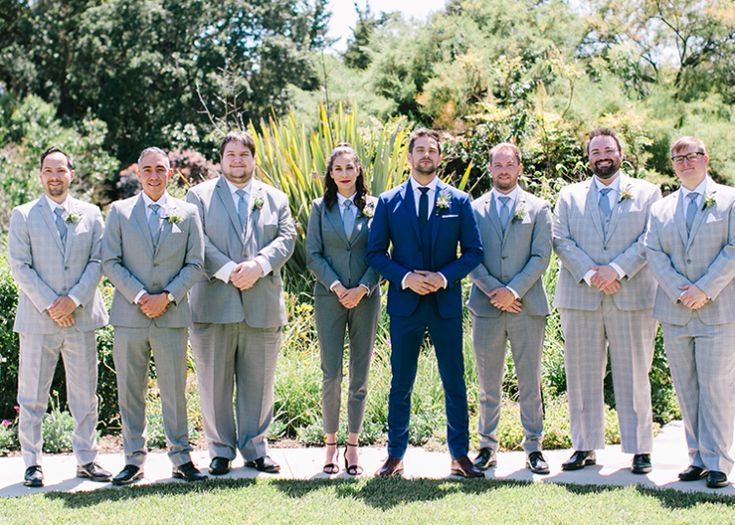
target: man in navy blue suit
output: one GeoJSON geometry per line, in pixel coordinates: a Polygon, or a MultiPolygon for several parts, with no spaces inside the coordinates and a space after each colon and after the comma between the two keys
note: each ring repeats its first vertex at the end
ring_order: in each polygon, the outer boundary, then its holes
{"type": "Polygon", "coordinates": [[[412,135],[408,145],[411,177],[401,185],[381,194],[375,211],[370,233],[367,258],[370,265],[389,281],[388,304],[387,308],[390,320],[392,382],[389,399],[388,432],[388,458],[376,474],[383,477],[402,473],[404,456],[408,443],[411,394],[416,374],[419,351],[427,330],[436,352],[439,370],[445,393],[448,446],[452,457],[451,472],[466,477],[483,477],[483,472],[475,468],[467,456],[469,444],[468,416],[462,348],[462,301],[461,280],[482,261],[483,253],[480,238],[468,195],[440,181],[435,174],[442,159],[440,138],[437,132],[419,128],[412,135]],[[461,256],[456,256],[459,243],[461,256]]]}

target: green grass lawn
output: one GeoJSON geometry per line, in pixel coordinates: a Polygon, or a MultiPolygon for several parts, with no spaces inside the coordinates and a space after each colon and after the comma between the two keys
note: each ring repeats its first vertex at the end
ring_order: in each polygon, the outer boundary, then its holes
{"type": "Polygon", "coordinates": [[[653,490],[636,487],[602,487],[512,482],[445,480],[413,480],[368,478],[360,481],[300,480],[221,480],[195,484],[164,484],[82,493],[49,493],[0,501],[0,523],[173,523],[303,524],[310,523],[380,524],[384,523],[417,524],[487,523],[518,524],[689,524],[716,524],[735,523],[735,498],[697,494],[691,495],[669,490],[653,490]]]}

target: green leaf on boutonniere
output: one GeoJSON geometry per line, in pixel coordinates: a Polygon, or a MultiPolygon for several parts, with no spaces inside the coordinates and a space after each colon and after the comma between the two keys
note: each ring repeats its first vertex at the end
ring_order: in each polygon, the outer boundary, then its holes
{"type": "Polygon", "coordinates": [[[258,196],[256,196],[253,203],[252,210],[253,212],[262,208],[264,204],[262,197],[258,196]]]}

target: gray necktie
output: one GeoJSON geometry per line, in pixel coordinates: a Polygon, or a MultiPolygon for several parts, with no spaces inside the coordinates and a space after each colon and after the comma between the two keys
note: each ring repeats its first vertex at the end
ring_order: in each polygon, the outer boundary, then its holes
{"type": "Polygon", "coordinates": [[[67,233],[67,226],[63,218],[64,209],[60,207],[56,207],[54,211],[55,217],[55,222],[57,229],[59,233],[62,244],[65,244],[67,233]]]}
{"type": "Polygon", "coordinates": [[[607,195],[613,188],[604,188],[599,190],[599,203],[598,201],[599,208],[602,213],[604,218],[609,219],[611,215],[612,211],[610,204],[610,200],[607,195]]]}
{"type": "Polygon", "coordinates": [[[352,234],[354,226],[355,220],[355,211],[352,205],[352,201],[348,199],[344,201],[343,205],[344,207],[344,211],[342,217],[345,234],[348,240],[349,240],[352,234]]]}
{"type": "Polygon", "coordinates": [[[698,192],[691,192],[687,197],[689,201],[686,212],[686,223],[687,233],[691,232],[691,229],[698,209],[697,202],[698,192]]]}
{"type": "Polygon", "coordinates": [[[160,219],[158,212],[160,208],[160,204],[150,204],[149,207],[151,212],[148,218],[148,224],[154,246],[157,246],[160,236],[160,228],[161,224],[160,219]]]}
{"type": "Polygon", "coordinates": [[[240,220],[241,228],[244,229],[247,222],[247,216],[248,214],[246,193],[244,189],[240,189],[235,192],[239,197],[238,201],[237,208],[238,215],[240,220]]]}
{"type": "Polygon", "coordinates": [[[499,218],[504,232],[507,228],[510,215],[509,203],[510,197],[503,196],[498,197],[502,204],[499,213],[499,218]]]}

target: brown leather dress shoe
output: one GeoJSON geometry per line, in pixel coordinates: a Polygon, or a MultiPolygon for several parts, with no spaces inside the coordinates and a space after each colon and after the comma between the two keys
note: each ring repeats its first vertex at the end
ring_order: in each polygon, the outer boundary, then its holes
{"type": "Polygon", "coordinates": [[[454,475],[458,475],[467,478],[475,478],[484,477],[484,472],[473,465],[468,456],[464,455],[453,460],[451,464],[451,473],[454,475]]]}
{"type": "Polygon", "coordinates": [[[403,471],[403,463],[401,459],[395,457],[389,456],[381,467],[376,471],[375,475],[381,477],[390,477],[394,475],[402,475],[403,471]]]}

